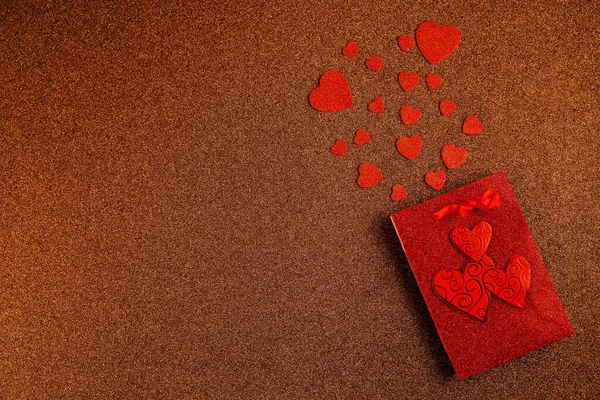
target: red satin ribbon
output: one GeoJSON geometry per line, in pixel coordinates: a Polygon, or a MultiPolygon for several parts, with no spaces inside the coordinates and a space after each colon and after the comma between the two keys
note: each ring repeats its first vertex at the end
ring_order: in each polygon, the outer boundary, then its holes
{"type": "Polygon", "coordinates": [[[487,211],[500,206],[502,204],[498,192],[494,190],[486,190],[475,198],[459,204],[452,204],[443,208],[432,214],[433,219],[438,220],[455,216],[457,215],[464,216],[468,215],[474,208],[476,208],[482,211],[487,211]]]}

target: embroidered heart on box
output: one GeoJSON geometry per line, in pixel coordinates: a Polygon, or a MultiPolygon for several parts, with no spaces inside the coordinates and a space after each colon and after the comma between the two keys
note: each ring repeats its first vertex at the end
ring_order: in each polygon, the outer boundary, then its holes
{"type": "Polygon", "coordinates": [[[493,262],[485,255],[481,262],[469,262],[465,267],[463,272],[452,269],[445,269],[437,272],[434,276],[432,283],[434,291],[443,298],[446,302],[460,310],[484,322],[489,305],[489,295],[483,284],[482,277],[484,274],[493,269],[493,262]]]}
{"type": "Polygon", "coordinates": [[[352,106],[352,95],[350,87],[344,75],[338,71],[334,70],[328,70],[321,75],[318,86],[311,91],[309,97],[309,101],[312,107],[319,111],[326,112],[335,112],[347,109],[352,106]]]}
{"type": "Polygon", "coordinates": [[[487,271],[483,278],[484,287],[496,297],[518,308],[523,308],[525,305],[527,294],[530,288],[531,276],[531,268],[529,263],[522,257],[514,254],[509,260],[505,271],[494,269],[487,271]]]}
{"type": "Polygon", "coordinates": [[[482,221],[474,226],[472,230],[462,227],[458,227],[452,230],[450,234],[451,241],[465,254],[475,261],[480,261],[488,247],[491,240],[492,232],[492,228],[487,222],[482,221]]]}
{"type": "Polygon", "coordinates": [[[440,26],[432,22],[424,22],[417,27],[416,36],[416,42],[423,55],[429,63],[434,64],[446,58],[457,48],[460,41],[460,33],[456,27],[450,25],[444,26],[440,26]]]}

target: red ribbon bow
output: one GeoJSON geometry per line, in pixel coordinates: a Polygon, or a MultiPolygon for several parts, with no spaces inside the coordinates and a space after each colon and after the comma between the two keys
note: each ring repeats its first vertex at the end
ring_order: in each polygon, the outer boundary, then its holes
{"type": "Polygon", "coordinates": [[[433,220],[438,220],[451,217],[458,215],[461,216],[466,216],[475,208],[476,208],[482,211],[487,211],[500,206],[502,204],[498,192],[494,190],[486,190],[475,198],[459,204],[452,204],[443,208],[432,214],[433,220]]]}

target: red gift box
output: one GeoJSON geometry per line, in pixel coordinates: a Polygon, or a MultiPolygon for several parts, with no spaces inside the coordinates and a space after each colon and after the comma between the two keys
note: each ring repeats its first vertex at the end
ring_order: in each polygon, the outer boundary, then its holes
{"type": "Polygon", "coordinates": [[[573,334],[572,329],[511,187],[504,172],[499,172],[427,201],[392,214],[391,218],[404,251],[450,360],[459,379],[463,379],[573,334]],[[516,289],[504,281],[504,292],[494,285],[498,274],[508,278],[516,262],[520,276],[516,289]],[[469,296],[456,297],[451,300],[454,290],[469,292],[469,296]],[[497,204],[490,206],[490,192],[497,196],[497,204]],[[459,241],[466,238],[472,242],[470,248],[459,241]],[[481,296],[476,305],[472,299],[481,296]],[[485,229],[486,224],[490,227],[491,235],[485,229]],[[459,233],[467,233],[461,240],[459,233]],[[465,289],[471,283],[471,289],[465,289]]]}

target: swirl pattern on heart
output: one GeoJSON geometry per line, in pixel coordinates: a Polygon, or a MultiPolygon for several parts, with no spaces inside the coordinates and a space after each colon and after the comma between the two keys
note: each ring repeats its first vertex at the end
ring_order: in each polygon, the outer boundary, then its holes
{"type": "Polygon", "coordinates": [[[472,259],[476,261],[480,261],[484,254],[491,240],[492,230],[491,226],[487,223],[482,221],[474,226],[472,230],[462,227],[457,227],[451,231],[451,241],[464,253],[472,259]]]}

